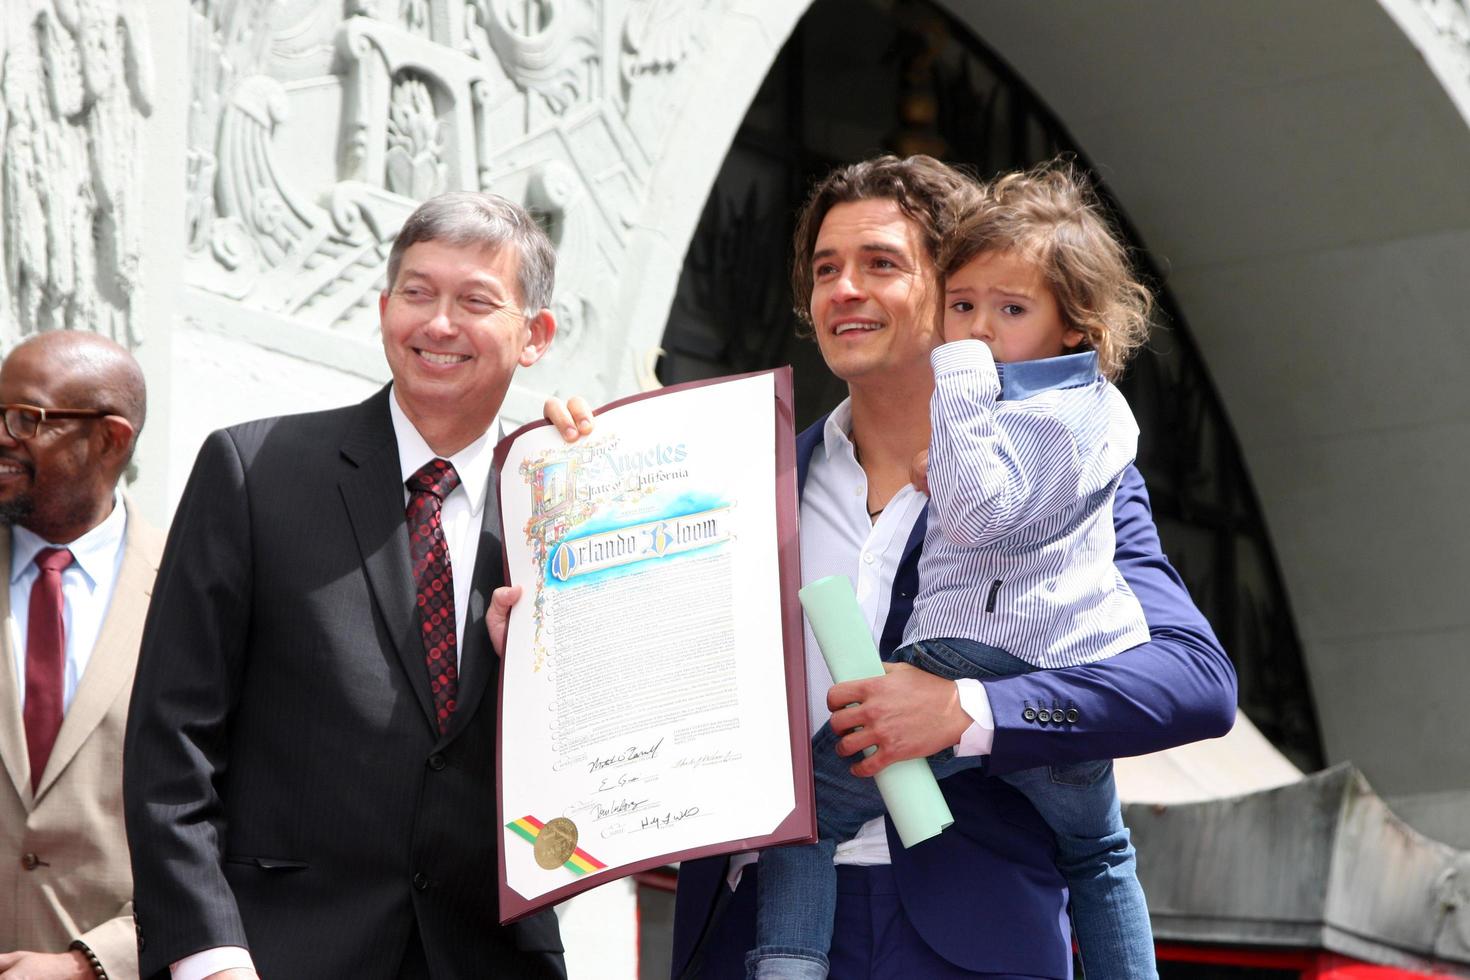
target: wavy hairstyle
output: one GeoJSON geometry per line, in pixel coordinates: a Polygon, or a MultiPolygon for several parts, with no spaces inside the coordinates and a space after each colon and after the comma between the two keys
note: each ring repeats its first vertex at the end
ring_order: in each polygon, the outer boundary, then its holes
{"type": "Polygon", "coordinates": [[[982,253],[1016,251],[1039,266],[1055,297],[1067,326],[1082,331],[1086,345],[1097,352],[1100,372],[1109,379],[1117,379],[1133,352],[1146,341],[1153,298],[1149,289],[1134,275],[1127,250],[1110,224],[1090,180],[1067,159],[1057,158],[1027,171],[1006,173],[983,186],[979,195],[959,199],[953,229],[941,246],[937,265],[946,277],[982,253]]]}
{"type": "Polygon", "coordinates": [[[814,283],[812,256],[824,217],[837,204],[869,200],[892,200],[919,229],[928,260],[935,261],[954,215],[959,213],[952,200],[973,191],[976,182],[960,171],[932,157],[920,154],[902,158],[889,154],[834,169],[814,185],[798,216],[793,242],[791,279],[794,311],[806,329],[811,327],[810,306],[814,283]]]}

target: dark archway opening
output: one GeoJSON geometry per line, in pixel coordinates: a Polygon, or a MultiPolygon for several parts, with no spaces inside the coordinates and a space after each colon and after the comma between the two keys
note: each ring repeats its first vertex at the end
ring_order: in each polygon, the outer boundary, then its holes
{"type": "MultiPolygon", "coordinates": [[[[1086,152],[996,53],[929,0],[817,0],[804,16],[765,79],[732,145],[691,243],[664,337],[660,380],[670,383],[791,363],[797,380],[798,425],[811,423],[845,396],[844,386],[826,371],[814,343],[798,337],[786,279],[794,216],[812,180],[836,165],[881,152],[928,152],[986,176],[1070,152],[1085,166],[1086,152]]],[[[1160,316],[1150,347],[1134,361],[1121,385],[1142,428],[1139,465],[1147,481],[1164,546],[1237,666],[1241,707],[1268,738],[1298,766],[1309,771],[1322,767],[1323,749],[1296,629],[1260,511],[1234,435],[1179,309],[1116,202],[1109,202],[1158,288],[1160,316]]]]}

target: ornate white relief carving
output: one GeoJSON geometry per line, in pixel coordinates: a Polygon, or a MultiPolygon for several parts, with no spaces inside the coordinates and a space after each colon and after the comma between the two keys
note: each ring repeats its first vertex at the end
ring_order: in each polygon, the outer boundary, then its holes
{"type": "Polygon", "coordinates": [[[1409,0],[1422,12],[1429,27],[1433,40],[1440,42],[1439,55],[1447,66],[1451,84],[1456,83],[1461,90],[1470,82],[1470,0],[1409,0]]]}
{"type": "Polygon", "coordinates": [[[412,33],[427,37],[431,36],[429,0],[400,0],[400,18],[405,28],[412,33]]]}
{"type": "Polygon", "coordinates": [[[388,191],[421,201],[443,191],[446,187],[447,167],[443,161],[445,124],[437,119],[430,89],[424,81],[409,72],[395,80],[387,127],[386,178],[388,191]]]}
{"type": "Polygon", "coordinates": [[[0,115],[0,170],[0,219],[3,223],[0,307],[8,323],[4,339],[11,341],[40,330],[69,327],[95,330],[135,347],[142,330],[133,312],[138,298],[140,254],[138,164],[141,121],[152,112],[153,73],[144,7],[135,0],[28,0],[6,3],[0,13],[0,86],[5,100],[0,115]]]}
{"type": "Polygon", "coordinates": [[[621,64],[624,79],[631,85],[641,75],[672,72],[692,53],[700,28],[701,11],[697,5],[678,0],[641,0],[631,8],[624,30],[621,64]]]}
{"type": "Polygon", "coordinates": [[[1470,5],[1464,0],[1417,0],[1439,35],[1470,49],[1470,5]]]}
{"type": "MultiPolygon", "coordinates": [[[[602,95],[596,9],[591,3],[562,0],[485,0],[470,4],[475,16],[470,34],[473,44],[481,33],[511,80],[532,96],[528,108],[531,113],[530,126],[536,126],[538,115],[560,116],[576,106],[591,102],[602,95]]],[[[480,58],[488,54],[477,43],[480,58]]]]}
{"type": "MultiPolygon", "coordinates": [[[[375,343],[377,303],[386,251],[402,221],[418,201],[448,188],[487,188],[524,203],[540,213],[559,248],[555,308],[562,326],[550,362],[593,348],[616,347],[609,301],[616,296],[633,220],[649,197],[648,174],[679,93],[668,86],[709,34],[708,0],[352,0],[335,6],[299,0],[193,0],[192,94],[189,139],[189,284],[239,308],[274,315],[265,343],[278,344],[284,326],[321,330],[365,344],[375,343]]],[[[252,330],[250,317],[231,315],[231,329],[252,330]]],[[[317,342],[300,350],[331,349],[317,342]]]]}

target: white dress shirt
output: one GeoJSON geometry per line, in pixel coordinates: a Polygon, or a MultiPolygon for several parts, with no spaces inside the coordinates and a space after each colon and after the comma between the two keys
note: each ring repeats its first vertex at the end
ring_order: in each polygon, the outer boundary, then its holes
{"type": "MultiPolygon", "coordinates": [[[[462,653],[469,594],[481,536],[483,508],[485,504],[495,443],[491,436],[499,432],[498,417],[477,440],[447,459],[459,476],[460,483],[442,502],[441,523],[449,553],[453,583],[456,625],[457,660],[462,653]]],[[[184,958],[171,965],[171,980],[202,980],[214,973],[229,969],[254,969],[248,950],[234,946],[224,946],[206,950],[184,958]]],[[[407,481],[417,470],[437,456],[404,413],[394,391],[388,401],[403,481],[407,481]]],[[[409,492],[404,485],[403,500],[406,508],[409,492]]]]}
{"type": "MultiPolygon", "coordinates": [[[[460,483],[442,502],[441,523],[449,551],[455,603],[457,654],[462,652],[469,594],[482,530],[482,519],[495,443],[491,436],[499,430],[497,418],[477,440],[447,459],[459,476],[460,483]]],[[[401,474],[405,482],[424,465],[437,456],[409,420],[398,403],[395,390],[388,402],[397,443],[401,474]]],[[[403,499],[406,506],[410,494],[405,486],[403,499]]]]}
{"type": "Polygon", "coordinates": [[[74,561],[61,572],[65,653],[63,712],[69,709],[93,651],[112,599],[123,556],[127,514],[120,495],[115,492],[112,511],[102,522],[69,544],[55,544],[18,525],[12,526],[10,581],[10,614],[6,626],[14,653],[17,684],[22,710],[25,698],[26,650],[31,589],[41,574],[34,558],[44,548],[63,547],[71,551],[74,561]]]}

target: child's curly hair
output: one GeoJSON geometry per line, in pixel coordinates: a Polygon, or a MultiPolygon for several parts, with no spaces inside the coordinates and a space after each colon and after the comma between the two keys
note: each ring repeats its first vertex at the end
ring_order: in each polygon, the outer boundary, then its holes
{"type": "Polygon", "coordinates": [[[1131,354],[1146,340],[1153,295],[1134,275],[1125,248],[1109,224],[1089,179],[1068,160],[1057,158],[1027,171],[1004,174],[970,193],[955,196],[952,206],[960,210],[938,254],[940,274],[946,278],[981,253],[1016,251],[1039,266],[1057,301],[1066,325],[1084,333],[1086,345],[1097,351],[1100,371],[1109,379],[1117,379],[1131,354]]]}

